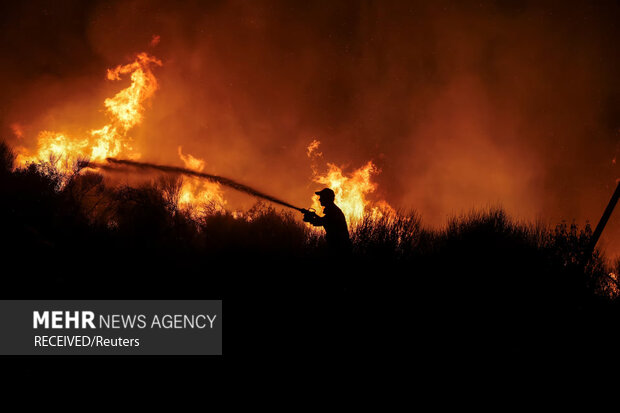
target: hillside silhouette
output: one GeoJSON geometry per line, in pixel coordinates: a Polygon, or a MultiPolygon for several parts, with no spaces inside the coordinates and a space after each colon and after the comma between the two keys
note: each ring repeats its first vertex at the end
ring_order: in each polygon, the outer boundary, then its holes
{"type": "Polygon", "coordinates": [[[327,354],[350,360],[373,351],[414,360],[432,354],[442,359],[478,356],[522,358],[560,355],[585,358],[595,357],[600,348],[619,344],[616,325],[619,314],[617,263],[609,263],[600,250],[588,251],[591,229],[565,223],[552,227],[514,222],[500,207],[471,212],[451,219],[443,229],[427,229],[416,212],[402,212],[377,218],[367,216],[351,232],[353,251],[350,261],[330,263],[324,238],[301,221],[301,217],[258,203],[241,218],[205,205],[206,213],[197,215],[177,208],[181,178],[163,177],[141,186],[106,186],[103,175],[76,168],[73,174],[61,174],[49,163],[32,164],[23,169],[14,169],[14,154],[4,142],[0,146],[0,215],[2,219],[3,284],[4,298],[147,299],[223,299],[233,353],[244,354],[239,342],[250,343],[254,354],[293,355],[312,348],[309,358],[327,354]]]}

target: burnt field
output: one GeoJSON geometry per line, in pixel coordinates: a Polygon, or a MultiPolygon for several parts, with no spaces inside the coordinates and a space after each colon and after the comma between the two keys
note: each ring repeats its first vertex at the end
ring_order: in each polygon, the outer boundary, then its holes
{"type": "Polygon", "coordinates": [[[374,352],[414,359],[430,353],[444,360],[449,356],[519,357],[566,355],[595,360],[618,343],[614,320],[620,315],[616,262],[605,258],[601,251],[588,252],[591,229],[563,223],[554,228],[514,222],[500,208],[468,213],[450,220],[441,230],[427,229],[415,211],[364,220],[352,230],[353,256],[335,262],[327,257],[322,233],[313,232],[296,216],[259,203],[241,216],[216,210],[198,215],[177,208],[179,178],[162,177],[140,187],[107,186],[101,173],[82,171],[64,175],[44,163],[14,170],[11,148],[3,144],[0,177],[3,254],[2,289],[4,298],[155,299],[224,298],[230,354],[247,355],[240,343],[252,343],[253,351],[295,355],[313,349],[311,354],[340,354],[346,359],[374,352]]]}

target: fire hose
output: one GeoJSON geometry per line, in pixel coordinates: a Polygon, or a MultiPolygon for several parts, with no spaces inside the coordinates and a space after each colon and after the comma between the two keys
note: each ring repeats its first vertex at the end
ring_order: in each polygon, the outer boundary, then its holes
{"type": "Polygon", "coordinates": [[[92,167],[110,170],[117,170],[116,166],[131,167],[141,169],[153,169],[168,173],[197,177],[208,180],[250,195],[259,198],[293,209],[302,213],[304,216],[304,222],[310,222],[317,216],[315,210],[311,208],[309,209],[300,208],[286,202],[270,195],[266,194],[251,187],[228,178],[196,171],[189,169],[180,167],[165,165],[112,158],[106,158],[107,164],[92,162],[84,162],[79,166],[86,167],[92,167]]]}

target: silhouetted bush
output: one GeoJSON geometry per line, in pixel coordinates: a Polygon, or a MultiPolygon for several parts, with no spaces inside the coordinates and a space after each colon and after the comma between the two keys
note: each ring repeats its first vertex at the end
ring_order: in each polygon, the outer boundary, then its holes
{"type": "MultiPolygon", "coordinates": [[[[103,175],[77,168],[70,174],[60,174],[49,161],[13,170],[14,155],[4,143],[0,144],[0,212],[3,218],[4,264],[15,263],[20,270],[3,274],[6,289],[14,294],[31,297],[43,294],[82,297],[93,294],[153,298],[159,297],[232,296],[254,303],[257,297],[276,297],[298,313],[304,314],[303,302],[322,301],[336,293],[341,314],[350,314],[348,307],[362,310],[372,303],[379,308],[373,313],[384,334],[395,334],[415,319],[417,329],[434,332],[443,344],[459,339],[459,334],[476,338],[471,346],[528,349],[535,337],[565,337],[565,331],[582,332],[620,315],[617,305],[619,260],[609,265],[600,251],[589,252],[591,229],[562,223],[555,228],[513,222],[500,207],[452,218],[443,229],[425,229],[416,211],[364,218],[351,232],[354,253],[349,260],[328,261],[322,233],[306,225],[294,213],[280,212],[261,203],[240,215],[207,207],[202,215],[177,207],[181,182],[178,178],[163,178],[138,187],[107,185],[103,175]]],[[[348,321],[359,333],[366,327],[348,321]]]]}

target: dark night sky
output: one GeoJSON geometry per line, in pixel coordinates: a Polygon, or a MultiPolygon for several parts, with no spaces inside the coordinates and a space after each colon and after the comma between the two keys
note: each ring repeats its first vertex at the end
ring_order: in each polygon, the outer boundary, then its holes
{"type": "MultiPolygon", "coordinates": [[[[353,169],[372,159],[380,166],[379,195],[395,206],[417,208],[429,224],[441,224],[449,214],[500,202],[515,216],[555,223],[561,220],[597,221],[620,175],[612,160],[620,149],[620,79],[618,75],[620,5],[616,2],[431,1],[426,2],[358,1],[208,1],[174,2],[167,1],[87,2],[31,1],[1,4],[0,132],[13,145],[32,145],[40,129],[87,127],[100,115],[102,99],[119,89],[104,80],[105,69],[129,61],[134,53],[145,50],[162,59],[165,65],[156,71],[161,87],[147,112],[144,125],[134,132],[145,159],[178,163],[177,145],[206,160],[209,171],[250,182],[301,205],[309,202],[310,168],[304,149],[313,139],[320,139],[325,159],[353,169]],[[17,139],[9,126],[17,123],[24,128],[24,138],[17,139]],[[161,35],[160,45],[148,47],[153,34],[161,35]]],[[[618,212],[608,226],[607,241],[610,249],[620,253],[620,216],[618,212]]]]}

